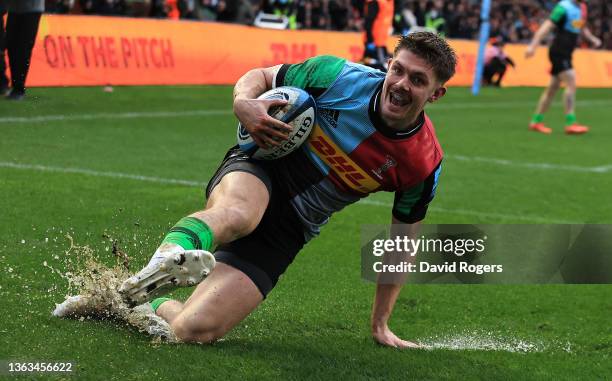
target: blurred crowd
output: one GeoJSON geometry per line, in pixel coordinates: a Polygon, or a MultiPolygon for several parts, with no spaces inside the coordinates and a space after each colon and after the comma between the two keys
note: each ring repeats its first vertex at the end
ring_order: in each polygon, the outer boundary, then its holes
{"type": "MultiPolygon", "coordinates": [[[[46,0],[46,12],[54,13],[89,14],[200,20],[252,24],[259,12],[287,17],[289,28],[336,30],[341,31],[362,31],[365,0],[46,0]]],[[[398,34],[407,32],[412,29],[426,28],[435,30],[451,38],[477,39],[480,19],[480,0],[395,0],[394,32],[398,34]]],[[[491,19],[491,35],[500,37],[510,43],[527,43],[542,21],[547,18],[557,0],[492,0],[491,19]]],[[[612,50],[612,1],[602,0],[590,0],[588,4],[589,13],[588,24],[592,32],[603,41],[603,48],[612,50]]]]}

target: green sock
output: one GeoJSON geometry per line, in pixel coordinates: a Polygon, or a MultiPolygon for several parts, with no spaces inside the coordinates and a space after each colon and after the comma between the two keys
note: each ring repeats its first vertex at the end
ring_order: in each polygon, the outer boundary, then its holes
{"type": "Polygon", "coordinates": [[[165,297],[159,297],[161,298],[157,298],[150,302],[152,308],[155,313],[157,310],[161,305],[162,304],[167,301],[172,300],[172,299],[165,297]]]}
{"type": "Polygon", "coordinates": [[[178,221],[165,237],[161,243],[174,243],[186,250],[192,250],[194,249],[210,251],[213,244],[213,234],[208,225],[201,220],[193,217],[185,217],[178,221]]]}
{"type": "Polygon", "coordinates": [[[572,124],[576,123],[576,117],[575,113],[570,113],[565,115],[565,122],[566,126],[572,125],[572,124]]]}
{"type": "Polygon", "coordinates": [[[544,118],[544,114],[537,114],[537,113],[533,115],[532,119],[532,123],[539,123],[543,122],[544,118]]]}

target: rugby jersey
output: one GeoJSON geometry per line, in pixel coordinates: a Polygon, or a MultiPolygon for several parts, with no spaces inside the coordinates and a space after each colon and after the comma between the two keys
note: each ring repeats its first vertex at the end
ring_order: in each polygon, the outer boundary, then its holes
{"type": "Polygon", "coordinates": [[[294,86],[305,90],[315,97],[317,108],[315,125],[308,141],[298,150],[290,155],[275,162],[281,185],[304,225],[306,241],[315,236],[333,213],[375,192],[384,191],[395,192],[392,212],[394,217],[405,223],[413,223],[424,219],[428,205],[435,195],[440,173],[443,153],[436,137],[433,124],[423,111],[415,128],[405,131],[395,131],[384,124],[379,112],[382,85],[386,74],[382,72],[332,56],[317,56],[298,64],[282,65],[274,80],[274,86],[294,86]]]}
{"type": "Polygon", "coordinates": [[[551,53],[566,55],[571,54],[576,47],[578,38],[581,30],[585,25],[587,17],[587,8],[585,3],[578,4],[572,0],[561,0],[554,8],[550,15],[550,19],[556,26],[555,36],[550,48],[551,53]]]}

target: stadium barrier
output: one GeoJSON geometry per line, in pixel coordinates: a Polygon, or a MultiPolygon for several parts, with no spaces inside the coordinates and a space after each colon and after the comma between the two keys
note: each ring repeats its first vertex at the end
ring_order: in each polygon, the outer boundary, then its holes
{"type": "MultiPolygon", "coordinates": [[[[332,54],[358,62],[362,55],[362,39],[360,33],[320,31],[283,31],[262,29],[239,25],[185,21],[87,16],[43,15],[33,55],[27,86],[153,85],[208,84],[232,84],[249,69],[283,63],[294,63],[318,54],[332,54]]],[[[525,45],[506,45],[506,52],[515,60],[517,67],[509,70],[504,81],[504,86],[545,86],[548,82],[549,65],[546,48],[538,49],[535,58],[524,60],[525,45]]],[[[612,52],[578,49],[574,58],[579,87],[612,87],[612,52]]],[[[457,73],[449,85],[471,86],[478,46],[476,41],[450,40],[459,57],[457,73]]],[[[389,50],[393,49],[396,39],[389,39],[389,50]]]]}

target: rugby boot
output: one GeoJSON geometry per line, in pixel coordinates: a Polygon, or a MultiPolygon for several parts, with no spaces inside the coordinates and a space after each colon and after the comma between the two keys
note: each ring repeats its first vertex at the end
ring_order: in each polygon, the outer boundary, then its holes
{"type": "Polygon", "coordinates": [[[550,134],[552,133],[552,129],[546,126],[542,123],[533,123],[533,122],[529,124],[529,130],[545,134],[550,134]]]}

